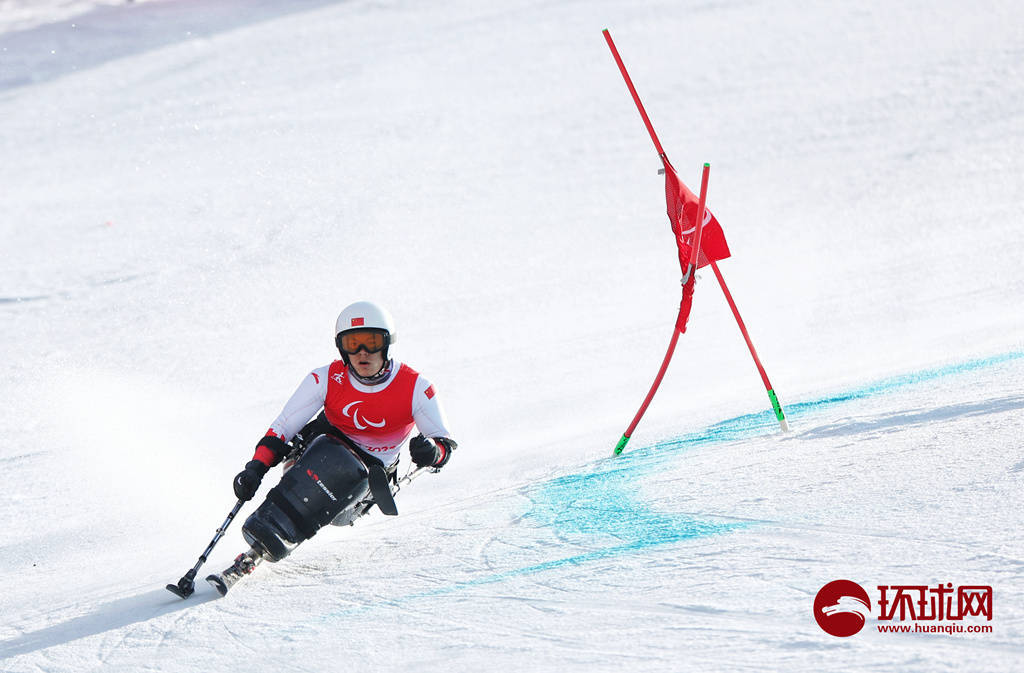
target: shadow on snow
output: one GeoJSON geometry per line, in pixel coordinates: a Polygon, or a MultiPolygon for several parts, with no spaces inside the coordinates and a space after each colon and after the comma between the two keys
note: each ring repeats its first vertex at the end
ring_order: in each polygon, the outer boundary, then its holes
{"type": "Polygon", "coordinates": [[[200,41],[215,34],[298,12],[311,10],[337,3],[343,0],[290,0],[286,2],[254,2],[250,0],[222,0],[214,3],[161,3],[96,7],[88,13],[66,20],[0,35],[0,50],[4,58],[4,67],[0,72],[0,92],[23,86],[46,82],[71,73],[87,70],[108,62],[190,40],[200,41]]]}
{"type": "Polygon", "coordinates": [[[178,599],[165,589],[157,589],[140,594],[115,600],[101,605],[91,612],[48,627],[25,633],[15,638],[0,642],[0,660],[68,643],[73,641],[149,620],[219,598],[218,594],[211,589],[204,591],[197,586],[197,593],[187,600],[178,599]]]}

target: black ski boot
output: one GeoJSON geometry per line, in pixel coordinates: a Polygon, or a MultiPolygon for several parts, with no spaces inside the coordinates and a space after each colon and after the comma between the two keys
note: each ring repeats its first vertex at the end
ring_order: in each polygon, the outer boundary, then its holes
{"type": "Polygon", "coordinates": [[[239,580],[246,575],[251,574],[262,561],[263,557],[260,552],[253,548],[239,555],[230,567],[219,573],[209,575],[206,579],[223,597],[229,589],[239,580]]]}

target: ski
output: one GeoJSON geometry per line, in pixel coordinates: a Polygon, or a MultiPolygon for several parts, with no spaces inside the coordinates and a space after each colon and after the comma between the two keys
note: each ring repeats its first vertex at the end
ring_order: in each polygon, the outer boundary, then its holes
{"type": "Polygon", "coordinates": [[[253,549],[239,555],[231,566],[220,573],[215,573],[206,577],[207,582],[216,589],[221,596],[225,596],[232,586],[245,576],[252,573],[263,560],[262,554],[253,549]]]}

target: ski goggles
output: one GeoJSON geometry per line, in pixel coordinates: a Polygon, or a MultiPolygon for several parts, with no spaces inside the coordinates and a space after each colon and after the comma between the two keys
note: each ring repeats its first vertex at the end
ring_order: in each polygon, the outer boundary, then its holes
{"type": "Polygon", "coordinates": [[[372,330],[356,330],[348,331],[338,336],[338,344],[341,350],[350,355],[354,355],[361,350],[365,350],[369,353],[376,353],[381,351],[387,346],[387,333],[383,330],[372,330]]]}

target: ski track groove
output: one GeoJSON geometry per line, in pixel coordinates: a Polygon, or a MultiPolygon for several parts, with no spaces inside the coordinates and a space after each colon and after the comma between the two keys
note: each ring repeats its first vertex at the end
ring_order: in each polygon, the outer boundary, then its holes
{"type": "Polygon", "coordinates": [[[126,640],[131,627],[127,627],[119,632],[112,633],[108,632],[101,636],[99,647],[97,649],[97,658],[101,667],[105,668],[108,664],[110,657],[119,650],[126,640]],[[116,638],[116,643],[110,645],[109,641],[116,638]]]}
{"type": "Polygon", "coordinates": [[[185,616],[183,613],[173,616],[169,625],[160,629],[159,637],[155,644],[155,650],[159,652],[166,649],[168,640],[171,634],[171,629],[179,629],[183,631],[186,629],[180,627],[185,616]]]}
{"type": "Polygon", "coordinates": [[[228,615],[235,617],[227,609],[215,610],[215,612],[221,629],[244,651],[248,651],[255,657],[259,658],[259,652],[243,638],[238,635],[228,624],[227,619],[228,615]]]}
{"type": "MultiPolygon", "coordinates": [[[[580,608],[588,611],[603,610],[619,617],[623,607],[636,616],[660,615],[664,617],[677,616],[682,612],[708,618],[708,611],[697,606],[667,606],[662,603],[651,604],[639,601],[616,601],[616,605],[605,605],[584,600],[531,597],[527,598],[506,594],[475,592],[467,595],[475,599],[489,602],[508,601],[525,603],[530,609],[539,609],[538,603],[549,604],[555,613],[565,615],[571,611],[567,608],[580,608]]],[[[567,638],[508,625],[504,628],[491,624],[487,633],[503,635],[514,635],[530,643],[530,650],[535,650],[535,642],[540,641],[566,652],[602,655],[602,667],[615,659],[621,659],[624,666],[642,659],[657,663],[665,663],[666,658],[675,660],[676,656],[671,649],[665,649],[665,656],[658,654],[641,656],[635,652],[624,652],[620,650],[605,650],[591,646],[582,646],[577,642],[567,638]]],[[[753,634],[769,635],[763,629],[765,623],[769,623],[773,616],[769,614],[755,613],[745,610],[726,610],[722,609],[711,617],[729,621],[729,626],[683,625],[674,628],[679,631],[722,634],[730,632],[746,636],[753,634]],[[735,620],[746,622],[750,628],[736,628],[735,620]]],[[[756,664],[745,664],[741,667],[760,671],[756,664]]],[[[720,666],[722,661],[708,657],[707,661],[720,666]]],[[[473,624],[473,628],[479,629],[479,624],[473,624]]],[[[822,643],[823,650],[829,643],[822,643]]],[[[730,666],[735,668],[735,664],[730,661],[730,666]]],[[[429,605],[423,610],[430,611],[429,605]]]]}
{"type": "Polygon", "coordinates": [[[490,550],[498,541],[497,536],[493,536],[478,544],[475,551],[475,556],[483,565],[488,572],[494,572],[496,567],[490,556],[490,550]]]}
{"type": "MultiPolygon", "coordinates": [[[[602,665],[606,665],[618,658],[624,664],[635,664],[639,659],[654,662],[664,662],[665,656],[633,652],[623,652],[619,650],[596,648],[591,645],[580,644],[572,635],[563,636],[552,633],[547,633],[524,627],[519,627],[512,623],[500,624],[492,621],[482,626],[479,622],[466,619],[456,621],[450,618],[450,623],[456,623],[471,632],[483,629],[486,633],[502,637],[511,637],[529,642],[529,651],[536,651],[538,641],[545,644],[545,656],[551,654],[547,648],[553,646],[564,652],[590,657],[601,656],[602,665]]],[[[490,595],[485,598],[496,600],[515,597],[499,595],[490,595]]],[[[503,652],[507,651],[500,645],[493,645],[494,649],[503,652]]],[[[430,613],[430,607],[425,607],[423,612],[430,613]]],[[[474,595],[475,599],[483,596],[474,595]]]]}

